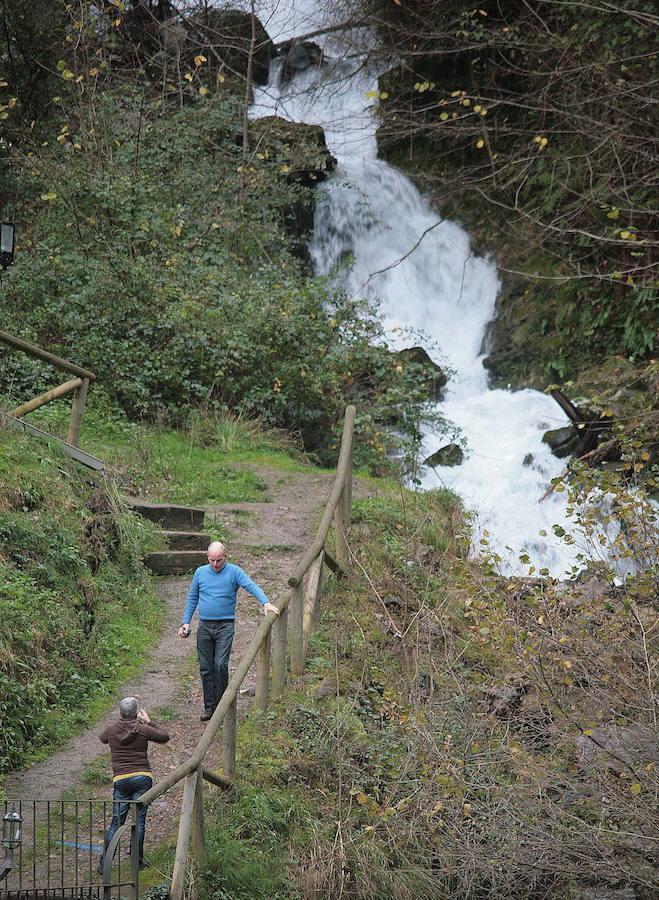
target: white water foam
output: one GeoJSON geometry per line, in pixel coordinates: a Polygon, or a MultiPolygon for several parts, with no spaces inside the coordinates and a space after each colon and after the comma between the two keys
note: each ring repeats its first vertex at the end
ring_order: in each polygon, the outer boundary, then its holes
{"type": "MultiPolygon", "coordinates": [[[[503,557],[503,571],[524,571],[517,558],[524,549],[535,567],[561,576],[573,565],[580,546],[567,546],[551,534],[554,522],[569,530],[564,495],[555,492],[540,504],[539,500],[564,466],[540,440],[544,431],[567,424],[567,420],[551,398],[533,390],[489,390],[481,354],[485,328],[493,315],[499,282],[493,262],[473,255],[467,233],[455,223],[442,221],[407,177],[377,157],[373,92],[377,91],[377,75],[359,56],[360,47],[372,45],[373,37],[363,32],[315,37],[329,59],[321,69],[305,70],[284,86],[279,85],[279,63],[274,62],[268,86],[255,90],[252,118],[275,114],[292,121],[321,124],[330,150],[339,162],[336,173],[318,189],[314,230],[310,250],[317,274],[334,274],[351,295],[377,299],[394,347],[398,328],[422,330],[442,349],[443,359],[456,373],[439,408],[444,417],[459,426],[465,446],[465,459],[461,466],[426,469],[421,482],[424,489],[446,486],[457,492],[474,514],[476,550],[484,533],[492,548],[503,557]],[[349,257],[351,266],[340,268],[349,257]]],[[[255,9],[275,43],[334,23],[332,10],[315,0],[262,1],[255,9]]],[[[436,451],[446,439],[428,433],[424,441],[424,456],[436,451]]]]}

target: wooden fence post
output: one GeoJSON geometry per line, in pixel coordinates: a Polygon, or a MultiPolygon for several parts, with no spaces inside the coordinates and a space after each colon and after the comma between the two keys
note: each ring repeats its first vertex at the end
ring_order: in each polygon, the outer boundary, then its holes
{"type": "Polygon", "coordinates": [[[257,676],[255,696],[257,709],[263,712],[266,711],[268,704],[268,694],[270,662],[271,636],[272,630],[266,636],[259,651],[257,676]]]}
{"type": "Polygon", "coordinates": [[[309,639],[315,623],[315,616],[324,559],[324,552],[321,552],[309,569],[307,579],[304,600],[303,623],[304,645],[306,655],[309,639]]]}
{"type": "Polygon", "coordinates": [[[69,428],[66,441],[74,446],[78,446],[79,436],[82,418],[84,412],[89,384],[89,378],[84,378],[80,386],[76,389],[74,394],[69,428]]]}
{"type": "Polygon", "coordinates": [[[203,768],[201,764],[197,769],[197,776],[194,805],[192,827],[192,848],[198,866],[202,868],[206,859],[206,846],[204,816],[203,799],[203,768]]]}
{"type": "Polygon", "coordinates": [[[223,723],[223,773],[226,777],[233,778],[235,774],[236,744],[237,698],[234,699],[227,710],[223,723]]]}
{"type": "Polygon", "coordinates": [[[345,501],[346,490],[345,484],[334,513],[334,520],[337,560],[343,569],[347,570],[349,566],[349,551],[346,536],[345,501]]]}
{"type": "Polygon", "coordinates": [[[286,677],[286,656],[287,636],[288,614],[288,605],[280,613],[273,625],[274,635],[272,641],[272,664],[271,687],[271,697],[273,701],[280,698],[284,689],[286,677]]]}
{"type": "Polygon", "coordinates": [[[188,775],[185,780],[175,856],[174,868],[172,876],[172,885],[170,893],[170,900],[183,900],[184,894],[188,849],[193,816],[193,810],[195,799],[198,771],[196,770],[188,775]]]}
{"type": "Polygon", "coordinates": [[[303,622],[303,584],[302,582],[293,589],[289,606],[291,610],[290,619],[290,648],[291,670],[292,674],[299,677],[303,675],[305,666],[304,649],[303,622]]]}

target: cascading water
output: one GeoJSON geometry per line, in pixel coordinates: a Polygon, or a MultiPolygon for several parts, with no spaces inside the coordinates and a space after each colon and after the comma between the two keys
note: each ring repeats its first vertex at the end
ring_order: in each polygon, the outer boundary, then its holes
{"type": "MultiPolygon", "coordinates": [[[[551,539],[552,524],[568,527],[564,497],[556,493],[539,503],[552,478],[559,474],[563,466],[540,440],[544,431],[568,422],[550,397],[534,391],[489,390],[481,354],[485,326],[493,315],[499,283],[494,263],[472,255],[468,236],[457,224],[440,220],[408,178],[377,157],[372,95],[377,95],[377,74],[360,58],[359,49],[366,49],[373,36],[352,33],[320,38],[328,61],[321,69],[306,70],[281,87],[278,62],[273,63],[269,85],[256,91],[251,117],[275,114],[293,121],[321,124],[330,150],[339,162],[336,173],[318,190],[311,254],[318,274],[334,273],[350,294],[377,299],[393,347],[402,329],[422,330],[442,349],[443,359],[455,373],[439,408],[443,417],[458,426],[465,444],[465,460],[460,466],[427,469],[422,479],[423,489],[446,486],[454,490],[474,512],[477,540],[485,534],[492,548],[501,555],[505,571],[519,571],[518,555],[524,549],[534,566],[560,576],[572,565],[579,548],[551,539]],[[349,257],[350,267],[340,266],[349,257]]],[[[255,10],[275,43],[331,25],[332,11],[317,0],[263,0],[255,10]]],[[[446,440],[428,433],[423,443],[426,457],[446,440]]]]}

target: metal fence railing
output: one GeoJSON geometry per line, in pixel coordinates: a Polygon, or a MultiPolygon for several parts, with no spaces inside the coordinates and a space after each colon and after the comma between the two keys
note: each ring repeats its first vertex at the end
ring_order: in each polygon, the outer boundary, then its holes
{"type": "Polygon", "coordinates": [[[10,856],[5,850],[5,862],[0,855],[0,900],[52,900],[82,898],[105,900],[122,897],[137,900],[139,887],[139,866],[137,836],[137,802],[131,802],[125,823],[117,831],[107,853],[103,872],[98,869],[103,850],[105,834],[111,823],[114,804],[109,800],[21,800],[0,801],[3,816],[11,812],[20,816],[20,838],[10,856]],[[11,859],[11,867],[6,871],[7,859],[11,859]]]}

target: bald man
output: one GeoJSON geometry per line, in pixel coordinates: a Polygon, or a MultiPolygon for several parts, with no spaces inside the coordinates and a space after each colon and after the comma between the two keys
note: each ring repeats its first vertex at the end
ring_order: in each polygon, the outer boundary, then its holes
{"type": "Polygon", "coordinates": [[[233,637],[237,591],[241,587],[257,599],[265,614],[269,612],[279,613],[278,608],[272,604],[259,586],[255,584],[239,566],[227,562],[225,545],[220,542],[214,542],[209,545],[207,553],[208,563],[196,569],[190,587],[178,635],[183,638],[190,634],[190,623],[197,607],[199,611],[199,625],[197,633],[197,646],[204,701],[204,711],[200,717],[201,721],[209,721],[228,684],[229,661],[233,637]]]}

